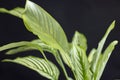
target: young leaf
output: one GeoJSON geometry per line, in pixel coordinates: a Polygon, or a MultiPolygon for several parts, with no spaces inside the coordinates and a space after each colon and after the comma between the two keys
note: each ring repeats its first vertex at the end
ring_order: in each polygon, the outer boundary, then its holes
{"type": "Polygon", "coordinates": [[[93,48],[90,52],[88,58],[89,63],[91,63],[93,60],[94,56],[96,52],[96,49],[93,48]]]}
{"type": "Polygon", "coordinates": [[[93,59],[91,63],[91,71],[94,73],[97,67],[97,65],[100,55],[102,52],[103,47],[107,37],[111,31],[114,27],[115,23],[115,22],[114,20],[107,30],[101,41],[99,42],[98,47],[95,54],[94,53],[93,59]]]}
{"type": "Polygon", "coordinates": [[[12,62],[20,64],[29,68],[37,72],[41,75],[51,80],[58,80],[59,74],[59,70],[57,68],[52,62],[44,60],[44,59],[36,57],[31,56],[27,56],[29,57],[17,58],[13,60],[7,59],[3,60],[3,62],[12,62]]]}
{"type": "Polygon", "coordinates": [[[72,70],[76,79],[77,80],[87,80],[91,79],[90,75],[91,77],[91,73],[89,67],[90,67],[88,61],[86,54],[87,44],[86,43],[86,39],[83,34],[81,34],[78,32],[76,32],[73,38],[71,52],[70,51],[72,64],[73,65],[72,70]]]}
{"type": "Polygon", "coordinates": [[[73,38],[73,42],[75,45],[79,45],[78,46],[86,51],[87,49],[87,40],[85,36],[77,31],[76,31],[74,37],[73,38]]]}
{"type": "Polygon", "coordinates": [[[23,11],[24,13],[24,8],[16,7],[18,8],[14,8],[13,10],[8,10],[4,8],[0,8],[0,12],[3,13],[7,13],[15,16],[21,18],[22,16],[23,11]]]}
{"type": "Polygon", "coordinates": [[[97,67],[95,68],[97,68],[94,75],[94,80],[99,80],[102,74],[108,60],[111,54],[114,49],[115,45],[119,42],[117,41],[113,41],[107,48],[104,52],[102,56],[100,58],[97,64],[97,67]]]}

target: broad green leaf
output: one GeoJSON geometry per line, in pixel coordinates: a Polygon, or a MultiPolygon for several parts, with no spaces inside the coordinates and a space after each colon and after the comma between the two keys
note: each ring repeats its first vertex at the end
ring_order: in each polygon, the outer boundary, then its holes
{"type": "Polygon", "coordinates": [[[16,7],[18,8],[11,9],[13,10],[8,10],[4,8],[0,8],[0,12],[3,13],[7,13],[15,16],[21,18],[22,16],[23,11],[24,13],[24,8],[16,7]]]}
{"type": "Polygon", "coordinates": [[[3,62],[11,62],[20,64],[29,68],[37,72],[41,75],[51,80],[58,80],[59,74],[59,70],[57,68],[52,62],[44,60],[44,59],[36,57],[30,56],[26,57],[24,57],[20,58],[20,57],[13,60],[7,59],[3,60],[3,62]]]}
{"type": "Polygon", "coordinates": [[[74,44],[75,44],[82,48],[86,51],[87,49],[87,41],[85,36],[77,31],[76,31],[74,36],[73,39],[74,44]]]}
{"type": "Polygon", "coordinates": [[[91,68],[91,71],[94,73],[97,67],[97,65],[100,55],[102,52],[103,47],[105,42],[107,38],[107,37],[111,31],[111,29],[112,31],[115,25],[115,21],[114,20],[107,30],[101,41],[99,42],[97,50],[94,56],[93,57],[91,68]]]}
{"type": "Polygon", "coordinates": [[[70,58],[67,53],[69,48],[68,47],[68,42],[65,34],[63,30],[59,24],[54,18],[51,17],[53,16],[51,16],[44,10],[39,6],[36,4],[28,0],[27,1],[25,8],[25,11],[22,16],[24,23],[25,24],[27,29],[31,32],[32,32],[36,35],[44,42],[54,48],[59,50],[63,59],[68,66],[70,66],[70,58]]]}
{"type": "Polygon", "coordinates": [[[23,19],[26,26],[28,30],[32,32],[36,35],[43,41],[44,41],[49,44],[53,47],[59,49],[59,47],[62,47],[64,49],[68,49],[68,44],[66,36],[63,30],[56,20],[53,18],[44,10],[39,6],[36,4],[28,0],[25,7],[25,11],[22,16],[23,19]]]}
{"type": "Polygon", "coordinates": [[[107,48],[103,53],[103,54],[100,58],[97,64],[97,67],[95,68],[97,68],[94,75],[94,80],[99,80],[102,74],[107,62],[108,62],[108,60],[111,54],[114,49],[115,45],[119,42],[117,41],[113,41],[107,48]]]}

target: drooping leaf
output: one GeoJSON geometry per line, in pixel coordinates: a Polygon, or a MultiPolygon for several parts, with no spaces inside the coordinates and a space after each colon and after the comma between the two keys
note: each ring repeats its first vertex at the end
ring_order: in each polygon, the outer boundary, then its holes
{"type": "Polygon", "coordinates": [[[108,62],[108,60],[111,54],[114,49],[115,45],[119,42],[117,41],[113,41],[107,48],[103,53],[103,54],[99,59],[98,63],[97,64],[96,70],[94,76],[94,80],[99,80],[102,74],[107,62],[108,62]]]}
{"type": "MultiPolygon", "coordinates": [[[[23,41],[26,42],[25,44],[20,44],[20,46],[18,46],[18,43],[21,43],[21,42],[14,42],[14,43],[8,44],[4,46],[4,48],[3,48],[5,50],[9,48],[10,50],[7,51],[6,54],[11,55],[11,54],[15,54],[20,52],[24,52],[24,51],[39,50],[42,51],[43,50],[43,51],[48,51],[48,52],[53,53],[55,52],[55,49],[53,48],[43,42],[41,40],[37,39],[32,41],[23,41]],[[16,45],[16,46],[13,46],[13,45],[16,45]],[[10,46],[7,48],[7,46],[10,46]],[[6,48],[5,47],[6,46],[6,48]],[[11,48],[13,48],[11,49],[11,48]],[[13,47],[12,46],[13,46],[13,47]],[[41,48],[41,49],[40,48],[41,48]]],[[[0,47],[1,49],[2,47],[0,47]]]]}
{"type": "Polygon", "coordinates": [[[36,4],[28,0],[27,1],[25,8],[25,11],[22,16],[24,23],[25,24],[27,29],[31,32],[32,32],[36,35],[44,42],[54,48],[59,50],[63,59],[68,66],[70,66],[70,58],[68,54],[67,53],[69,48],[68,47],[68,42],[65,34],[63,30],[57,21],[49,15],[46,11],[36,4]]]}
{"type": "Polygon", "coordinates": [[[37,50],[35,47],[27,46],[21,46],[23,47],[14,48],[16,49],[11,49],[6,52],[7,55],[11,55],[22,52],[26,51],[37,50]]]}
{"type": "Polygon", "coordinates": [[[26,41],[19,41],[21,42],[16,42],[10,43],[6,45],[4,45],[0,47],[0,51],[4,51],[5,50],[14,48],[22,46],[27,45],[30,43],[26,41]]]}
{"type": "Polygon", "coordinates": [[[91,63],[92,63],[91,67],[91,71],[94,73],[97,67],[97,65],[100,55],[102,52],[103,47],[105,42],[107,38],[107,37],[111,31],[111,29],[112,31],[115,25],[115,21],[114,20],[107,30],[101,41],[99,42],[98,47],[95,54],[94,53],[93,59],[91,63]]]}
{"type": "Polygon", "coordinates": [[[21,18],[22,16],[23,11],[24,13],[24,8],[16,7],[18,8],[11,9],[13,10],[8,10],[4,8],[0,8],[0,12],[3,13],[7,13],[15,16],[21,18]]]}
{"type": "Polygon", "coordinates": [[[29,68],[37,72],[41,75],[51,80],[58,80],[59,74],[59,70],[57,68],[52,62],[44,60],[44,59],[36,57],[30,56],[27,57],[17,58],[13,60],[7,59],[3,60],[3,62],[12,62],[20,64],[29,68]]]}
{"type": "Polygon", "coordinates": [[[6,54],[14,54],[19,52],[23,52],[23,51],[30,50],[30,49],[36,49],[36,50],[39,50],[42,54],[45,57],[44,53],[43,53],[43,50],[39,44],[35,43],[35,41],[34,42],[31,41],[30,43],[29,41],[13,42],[13,43],[8,44],[1,47],[0,47],[0,51],[3,51],[3,50],[9,50],[6,54]],[[23,49],[24,48],[24,49],[23,49]],[[10,49],[10,50],[9,49],[10,49]]]}

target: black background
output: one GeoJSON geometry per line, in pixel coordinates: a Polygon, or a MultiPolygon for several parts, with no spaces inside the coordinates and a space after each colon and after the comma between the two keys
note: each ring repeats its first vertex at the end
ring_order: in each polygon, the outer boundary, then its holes
{"type": "MultiPolygon", "coordinates": [[[[40,5],[41,6],[51,14],[61,25],[66,33],[67,37],[70,42],[75,31],[76,30],[80,32],[85,34],[87,38],[88,42],[88,53],[94,46],[96,49],[98,43],[104,34],[106,30],[110,24],[113,20],[116,20],[116,26],[115,28],[110,34],[105,45],[105,48],[111,41],[116,40],[120,41],[120,0],[62,0],[64,1],[58,0],[31,0],[34,2],[40,5]]],[[[37,38],[36,36],[35,36],[31,33],[27,31],[21,19],[18,18],[7,14],[0,14],[0,44],[1,46],[8,43],[18,41],[27,40],[31,40],[37,38]]],[[[20,65],[15,64],[11,63],[4,63],[0,62],[0,80],[47,80],[41,76],[40,76],[35,72],[32,71],[27,68],[20,65]]],[[[120,79],[120,45],[118,44],[115,49],[110,58],[103,74],[101,80],[111,80],[120,79]]],[[[4,7],[8,9],[10,9],[14,8],[18,6],[24,7],[25,1],[26,0],[0,0],[0,7],[4,7]]],[[[0,52],[0,60],[4,59],[5,58],[14,58],[17,56],[24,56],[28,55],[41,56],[37,51],[21,53],[13,56],[8,56],[4,55],[4,51],[2,52],[0,52]]],[[[57,64],[56,61],[54,61],[53,56],[49,54],[48,57],[48,58],[57,64]]],[[[62,75],[63,73],[59,76],[61,77],[60,80],[65,80],[64,76],[62,75]]],[[[70,74],[68,75],[71,75],[69,68],[68,70],[70,74]]]]}

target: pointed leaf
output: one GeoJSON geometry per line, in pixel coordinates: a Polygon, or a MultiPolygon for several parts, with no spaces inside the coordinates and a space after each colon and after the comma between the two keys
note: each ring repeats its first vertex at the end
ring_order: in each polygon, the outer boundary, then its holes
{"type": "Polygon", "coordinates": [[[7,13],[15,16],[21,18],[22,16],[23,11],[24,13],[24,8],[16,7],[18,8],[11,9],[13,10],[8,10],[4,8],[0,8],[0,12],[3,13],[7,13]]]}
{"type": "Polygon", "coordinates": [[[29,57],[17,58],[13,60],[7,59],[3,60],[3,62],[12,62],[20,64],[29,68],[37,72],[41,75],[49,79],[54,80],[58,80],[59,74],[59,70],[57,68],[52,62],[44,60],[44,59],[36,57],[31,56],[27,56],[29,57]]]}
{"type": "Polygon", "coordinates": [[[60,46],[64,49],[64,48],[67,49],[68,45],[67,39],[65,34],[63,30],[56,20],[51,17],[48,13],[39,6],[36,4],[28,0],[25,7],[25,11],[22,17],[23,17],[24,22],[28,30],[32,32],[36,35],[39,36],[42,41],[44,41],[49,44],[53,47],[54,47],[58,49],[59,49],[59,45],[60,46]]]}
{"type": "Polygon", "coordinates": [[[115,25],[115,21],[114,20],[107,30],[101,41],[99,42],[98,47],[93,59],[91,67],[91,71],[94,73],[97,67],[97,65],[100,55],[102,52],[103,47],[105,42],[107,38],[107,37],[111,31],[111,29],[112,31],[115,25]]]}
{"type": "Polygon", "coordinates": [[[16,42],[10,43],[6,45],[4,45],[0,47],[0,51],[3,51],[9,49],[18,47],[22,46],[27,45],[30,43],[26,41],[22,41],[20,42],[16,42]]]}
{"type": "Polygon", "coordinates": [[[82,48],[86,51],[87,49],[87,41],[85,36],[77,31],[76,31],[74,36],[73,39],[74,44],[75,44],[82,48]]]}
{"type": "Polygon", "coordinates": [[[32,32],[36,35],[43,41],[47,44],[54,48],[59,50],[63,59],[68,66],[70,66],[70,59],[67,53],[68,51],[68,42],[65,34],[63,30],[57,21],[49,15],[46,11],[36,4],[28,0],[27,1],[25,8],[25,11],[22,16],[22,17],[27,29],[32,32]]]}
{"type": "Polygon", "coordinates": [[[91,63],[93,60],[94,56],[96,52],[96,49],[93,48],[90,52],[88,58],[89,63],[91,63]]]}
{"type": "Polygon", "coordinates": [[[107,48],[104,52],[102,56],[100,58],[98,63],[97,64],[97,68],[95,72],[94,79],[95,80],[100,80],[100,78],[106,65],[109,58],[111,54],[114,49],[115,45],[119,42],[117,41],[113,41],[107,48]]]}

